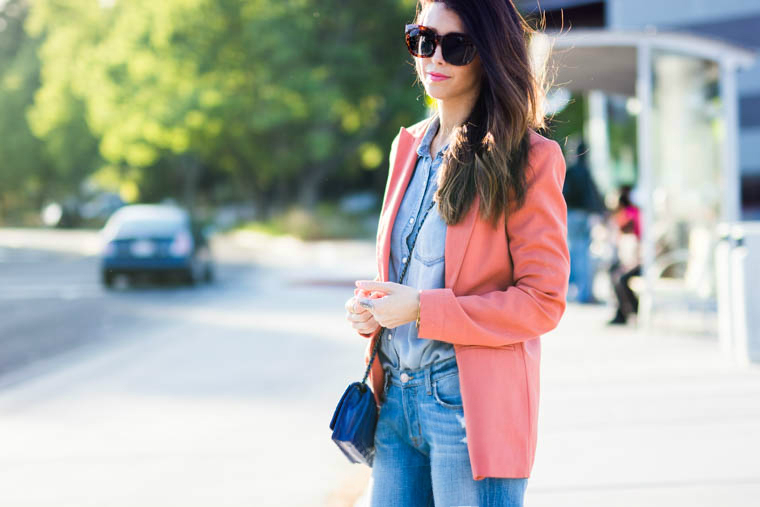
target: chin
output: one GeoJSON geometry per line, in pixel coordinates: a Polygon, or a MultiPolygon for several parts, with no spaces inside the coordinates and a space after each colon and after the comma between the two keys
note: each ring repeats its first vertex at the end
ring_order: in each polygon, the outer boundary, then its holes
{"type": "Polygon", "coordinates": [[[450,88],[447,83],[432,83],[425,86],[425,88],[427,95],[437,100],[445,100],[455,95],[450,88]]]}

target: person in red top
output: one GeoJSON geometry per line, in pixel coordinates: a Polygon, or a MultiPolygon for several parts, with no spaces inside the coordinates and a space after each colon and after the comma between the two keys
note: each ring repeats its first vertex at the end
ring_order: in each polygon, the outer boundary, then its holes
{"type": "Polygon", "coordinates": [[[618,259],[610,269],[612,283],[618,304],[616,314],[607,324],[613,325],[626,324],[628,317],[638,311],[638,298],[628,285],[628,281],[632,276],[641,276],[641,265],[638,251],[641,237],[640,209],[630,200],[630,194],[632,189],[630,185],[623,185],[620,189],[618,207],[612,217],[618,231],[617,240],[618,259]],[[631,245],[621,240],[625,238],[631,238],[631,235],[635,236],[635,242],[629,256],[624,255],[626,245],[631,245]]]}

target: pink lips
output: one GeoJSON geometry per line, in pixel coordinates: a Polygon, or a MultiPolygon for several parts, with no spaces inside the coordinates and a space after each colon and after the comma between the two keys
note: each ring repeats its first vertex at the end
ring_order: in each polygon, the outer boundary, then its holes
{"type": "Polygon", "coordinates": [[[428,76],[430,77],[430,80],[436,82],[443,81],[450,78],[450,76],[445,76],[447,75],[440,74],[433,72],[428,72],[428,76]]]}

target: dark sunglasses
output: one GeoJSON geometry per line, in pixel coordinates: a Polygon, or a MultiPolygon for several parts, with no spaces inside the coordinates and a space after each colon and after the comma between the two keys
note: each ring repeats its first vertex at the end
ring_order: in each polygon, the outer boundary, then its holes
{"type": "Polygon", "coordinates": [[[476,53],[475,45],[466,34],[452,32],[441,36],[434,29],[418,24],[406,24],[405,29],[405,39],[408,50],[414,57],[425,58],[432,57],[438,44],[441,45],[443,59],[450,64],[457,66],[466,65],[472,61],[476,53]]]}

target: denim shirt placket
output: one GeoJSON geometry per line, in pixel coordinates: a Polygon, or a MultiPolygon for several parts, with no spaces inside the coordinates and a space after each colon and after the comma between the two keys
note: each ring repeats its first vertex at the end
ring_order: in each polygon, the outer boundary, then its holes
{"type": "MultiPolygon", "coordinates": [[[[430,201],[432,197],[431,192],[434,191],[432,179],[437,173],[433,169],[435,165],[436,169],[442,162],[442,156],[448,145],[442,147],[433,158],[431,151],[432,140],[437,130],[431,125],[418,149],[419,159],[415,168],[415,172],[410,190],[415,191],[419,189],[415,204],[415,212],[406,218],[402,235],[401,247],[403,254],[401,261],[396,267],[395,276],[396,283],[404,283],[399,278],[405,264],[412,262],[411,255],[412,251],[410,247],[414,238],[415,227],[420,227],[419,221],[423,212],[423,204],[430,201]],[[416,170],[422,170],[424,174],[424,186],[419,190],[420,174],[416,174],[416,170]],[[406,263],[402,262],[405,258],[406,263]]],[[[398,364],[399,356],[394,343],[387,343],[383,340],[384,348],[390,345],[388,352],[392,354],[395,363],[398,364]]],[[[409,270],[413,267],[411,266],[407,269],[406,280],[410,275],[409,270]]],[[[386,330],[384,334],[391,331],[386,330]]]]}
{"type": "MultiPolygon", "coordinates": [[[[411,248],[414,236],[413,232],[418,225],[421,213],[423,203],[429,192],[430,186],[430,179],[432,164],[429,154],[425,154],[421,162],[418,167],[424,169],[424,178],[425,184],[420,193],[415,206],[416,211],[416,217],[409,217],[406,222],[403,236],[405,240],[403,244],[404,258],[410,263],[411,248]]],[[[403,269],[403,264],[399,268],[397,275],[397,280],[403,269]]],[[[400,279],[398,283],[404,283],[400,279]]]]}
{"type": "MultiPolygon", "coordinates": [[[[416,170],[423,168],[425,173],[424,178],[425,183],[416,203],[416,216],[407,218],[404,228],[403,236],[405,240],[402,245],[404,255],[402,259],[406,259],[407,263],[411,262],[410,255],[414,229],[417,225],[422,213],[422,204],[427,201],[427,197],[431,187],[431,176],[434,174],[433,167],[438,158],[442,157],[443,153],[448,146],[448,144],[440,149],[433,159],[431,151],[432,140],[439,127],[435,128],[432,127],[440,121],[436,118],[429,127],[430,130],[426,133],[417,151],[418,155],[422,158],[417,163],[416,170]]],[[[396,276],[397,283],[402,283],[399,277],[403,269],[403,263],[397,267],[396,276]]]]}

